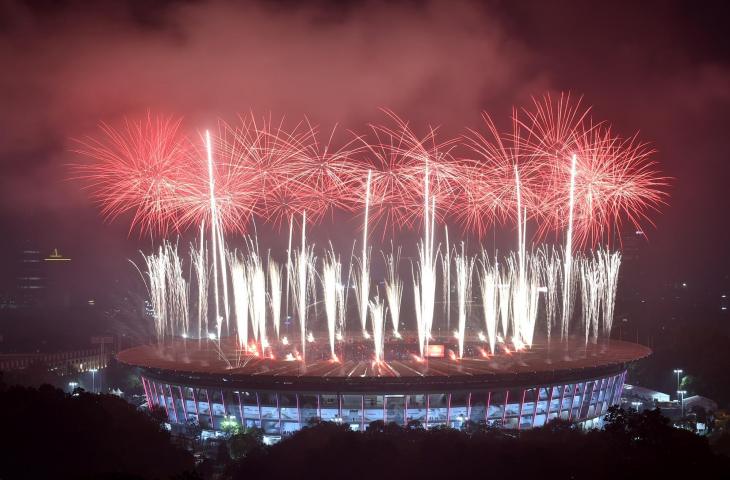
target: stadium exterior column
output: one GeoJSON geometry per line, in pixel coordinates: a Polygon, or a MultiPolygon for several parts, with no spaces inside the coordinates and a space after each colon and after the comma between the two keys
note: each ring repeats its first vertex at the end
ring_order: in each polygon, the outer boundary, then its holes
{"type": "Polygon", "coordinates": [[[262,411],[259,393],[257,391],[256,394],[256,398],[258,411],[259,421],[259,426],[263,431],[262,411]]]}
{"type": "Polygon", "coordinates": [[[280,401],[280,397],[279,393],[276,393],[276,400],[278,416],[278,427],[279,435],[283,434],[282,433],[282,429],[281,431],[282,425],[281,408],[280,401]]]}
{"type": "Polygon", "coordinates": [[[175,418],[175,422],[180,424],[174,397],[171,386],[170,384],[167,384],[173,411],[175,418]]]}
{"type": "Polygon", "coordinates": [[[196,395],[195,394],[195,388],[191,387],[189,387],[191,391],[192,396],[195,408],[198,425],[200,425],[200,418],[199,407],[196,395]]]}
{"type": "Polygon", "coordinates": [[[535,421],[537,415],[538,407],[540,400],[541,387],[536,385],[535,389],[534,404],[533,411],[533,415],[531,423],[530,428],[534,428],[535,421]]]}
{"type": "Polygon", "coordinates": [[[241,398],[240,391],[236,391],[237,397],[238,398],[239,412],[240,415],[242,428],[245,428],[245,420],[241,398]]]}
{"type": "Polygon", "coordinates": [[[489,410],[491,403],[491,389],[487,394],[486,408],[485,413],[485,422],[488,426],[489,416],[489,410]]]}
{"type": "Polygon", "coordinates": [[[187,403],[183,394],[182,388],[179,384],[177,387],[181,402],[184,414],[184,423],[187,423],[188,416],[187,407],[187,403]]]}
{"type": "Polygon", "coordinates": [[[520,430],[522,421],[523,410],[526,394],[527,389],[523,389],[522,395],[520,403],[519,412],[518,416],[517,429],[520,430]]]}
{"type": "Polygon", "coordinates": [[[215,427],[213,415],[213,407],[207,387],[205,390],[207,402],[208,403],[209,417],[210,421],[211,429],[215,429],[215,427]]]}
{"type": "Polygon", "coordinates": [[[502,422],[502,427],[504,427],[506,420],[507,409],[509,396],[509,390],[508,388],[505,392],[505,402],[503,411],[502,422]]]}

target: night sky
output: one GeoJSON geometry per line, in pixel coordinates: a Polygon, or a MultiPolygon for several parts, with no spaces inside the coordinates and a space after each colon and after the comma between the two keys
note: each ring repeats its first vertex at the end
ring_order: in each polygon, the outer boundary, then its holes
{"type": "Polygon", "coordinates": [[[410,119],[417,130],[430,123],[441,125],[445,134],[460,134],[465,127],[479,127],[482,110],[506,119],[513,106],[529,106],[531,95],[567,91],[583,96],[596,118],[608,120],[624,136],[637,132],[656,148],[660,172],[672,178],[668,204],[647,229],[648,241],[640,254],[650,282],[686,281],[709,289],[728,284],[730,265],[728,118],[730,102],[730,38],[727,34],[728,16],[719,2],[487,2],[316,2],[304,7],[294,2],[271,1],[241,5],[210,1],[172,1],[84,2],[52,1],[0,2],[0,210],[0,265],[5,265],[2,288],[12,288],[11,271],[19,249],[26,243],[45,249],[57,247],[74,258],[81,273],[79,283],[108,285],[137,249],[149,249],[150,240],[129,232],[126,219],[105,223],[79,183],[70,179],[72,139],[94,134],[99,121],[113,123],[149,111],[183,115],[189,128],[214,127],[217,118],[234,119],[238,113],[273,114],[298,120],[305,114],[324,127],[363,128],[366,122],[385,120],[378,108],[387,107],[410,119]]]}

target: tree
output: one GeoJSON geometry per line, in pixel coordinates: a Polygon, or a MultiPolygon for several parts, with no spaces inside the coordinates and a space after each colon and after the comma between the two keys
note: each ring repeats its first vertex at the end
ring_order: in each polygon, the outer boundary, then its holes
{"type": "Polygon", "coordinates": [[[384,433],[385,431],[385,425],[384,421],[380,420],[376,420],[369,423],[366,432],[374,434],[377,433],[384,433]]]}
{"type": "Polygon", "coordinates": [[[152,405],[149,409],[149,415],[160,427],[169,420],[168,417],[167,411],[164,407],[157,405],[152,405]]]}
{"type": "Polygon", "coordinates": [[[243,432],[231,436],[228,442],[231,457],[235,459],[240,459],[245,457],[254,452],[260,451],[263,447],[263,431],[258,428],[250,428],[252,429],[247,429],[243,432]]]}
{"type": "Polygon", "coordinates": [[[415,430],[419,431],[424,429],[423,425],[420,420],[412,419],[410,420],[409,420],[406,426],[406,429],[411,430],[415,430]]]}
{"type": "Polygon", "coordinates": [[[170,436],[152,416],[139,411],[124,400],[112,395],[99,395],[82,392],[72,395],[45,384],[38,389],[13,386],[0,392],[0,421],[3,433],[0,437],[0,449],[3,453],[3,460],[0,464],[0,479],[27,478],[52,478],[56,479],[97,477],[113,473],[119,477],[166,478],[194,470],[193,455],[172,444],[170,436]]]}
{"type": "Polygon", "coordinates": [[[707,476],[730,466],[727,460],[713,454],[704,440],[689,433],[675,429],[657,412],[641,415],[613,408],[607,430],[584,431],[565,421],[554,421],[538,429],[501,431],[485,428],[479,435],[447,427],[424,429],[413,429],[373,422],[367,432],[355,432],[342,425],[327,422],[302,430],[274,445],[251,453],[238,459],[228,472],[232,479],[263,479],[270,480],[298,478],[365,480],[382,477],[393,478],[481,478],[485,475],[496,478],[519,478],[609,480],[620,478],[689,478],[707,476]]]}

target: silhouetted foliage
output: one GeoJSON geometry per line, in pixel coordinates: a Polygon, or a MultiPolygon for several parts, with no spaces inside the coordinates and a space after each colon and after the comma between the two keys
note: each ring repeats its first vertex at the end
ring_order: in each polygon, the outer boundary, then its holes
{"type": "Polygon", "coordinates": [[[0,437],[0,450],[2,457],[0,464],[0,479],[51,478],[56,479],[77,478],[170,478],[193,470],[193,456],[172,444],[168,433],[160,425],[160,418],[154,419],[116,396],[91,394],[81,391],[76,395],[71,395],[45,384],[37,389],[17,386],[0,389],[0,423],[2,430],[0,437]]]}
{"type": "Polygon", "coordinates": [[[541,428],[519,432],[494,429],[478,423],[467,423],[462,430],[444,428],[423,429],[373,422],[364,434],[351,431],[345,426],[326,422],[304,429],[274,446],[253,453],[235,464],[228,472],[233,479],[281,479],[302,478],[362,480],[377,478],[417,478],[421,479],[468,478],[552,478],[566,479],[667,478],[694,478],[730,467],[727,459],[712,452],[705,440],[688,432],[673,428],[658,410],[639,413],[614,408],[609,412],[606,430],[584,431],[566,421],[554,421],[541,428]]]}
{"type": "Polygon", "coordinates": [[[716,438],[712,445],[713,451],[730,459],[730,432],[724,432],[716,438]]]}
{"type": "Polygon", "coordinates": [[[166,422],[168,421],[168,414],[165,408],[159,405],[153,405],[149,407],[149,415],[154,421],[158,426],[162,426],[166,422]]]}
{"type": "Polygon", "coordinates": [[[24,369],[4,372],[5,380],[8,385],[19,385],[29,387],[36,387],[46,384],[59,388],[64,388],[65,379],[57,373],[49,369],[48,365],[41,361],[34,361],[24,369]]]}
{"type": "Polygon", "coordinates": [[[263,447],[263,430],[256,428],[252,428],[231,436],[228,441],[230,456],[234,459],[238,459],[243,458],[261,450],[263,447]]]}
{"type": "Polygon", "coordinates": [[[114,388],[120,388],[124,394],[128,396],[133,394],[144,395],[144,390],[140,379],[140,375],[137,369],[121,363],[112,357],[103,371],[105,385],[114,388]]]}

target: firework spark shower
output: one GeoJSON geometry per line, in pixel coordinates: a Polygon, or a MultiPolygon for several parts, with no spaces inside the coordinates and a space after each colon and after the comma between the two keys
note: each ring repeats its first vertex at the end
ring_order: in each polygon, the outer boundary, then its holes
{"type": "Polygon", "coordinates": [[[149,114],[142,121],[127,121],[118,129],[102,124],[100,136],[79,141],[78,153],[92,160],[73,167],[110,219],[131,212],[131,227],[163,237],[194,227],[201,232],[197,247],[191,244],[190,263],[196,271],[198,304],[191,303],[178,249],[167,242],[153,255],[145,255],[146,275],[158,340],[178,336],[216,339],[235,336],[244,359],[248,355],[304,359],[310,349],[319,352],[316,332],[324,331],[332,361],[342,359],[352,330],[347,328],[349,290],[354,289],[361,341],[372,341],[373,362],[383,363],[389,315],[393,340],[403,340],[401,331],[415,330],[416,358],[425,359],[431,342],[450,328],[452,288],[456,290],[455,360],[479,352],[484,356],[532,346],[541,313],[547,339],[560,310],[560,340],[569,337],[577,291],[581,306],[580,329],[586,341],[596,342],[601,331],[610,336],[620,259],[612,237],[624,223],[639,230],[664,200],[667,181],[655,171],[650,148],[633,137],[626,139],[613,135],[609,125],[592,120],[589,110],[568,95],[536,98],[530,107],[514,110],[511,132],[502,133],[485,112],[483,129],[468,129],[459,137],[442,139],[434,126],[420,134],[406,121],[386,109],[387,123],[369,125],[365,133],[350,132],[345,143],[335,144],[335,130],[323,133],[306,120],[287,130],[283,124],[244,115],[236,125],[221,121],[216,135],[206,130],[199,136],[181,131],[181,120],[149,114]],[[352,253],[345,273],[338,253],[330,246],[320,263],[314,246],[307,243],[307,226],[325,223],[336,210],[363,215],[359,257],[352,253]],[[466,238],[473,237],[477,245],[490,229],[517,226],[517,251],[501,256],[478,245],[476,254],[468,253],[465,241],[449,247],[448,224],[455,219],[466,238]],[[401,324],[403,288],[398,231],[415,228],[422,232],[417,258],[410,260],[415,322],[401,324]],[[285,291],[279,265],[268,252],[265,265],[253,226],[260,220],[280,228],[289,225],[285,291]],[[392,242],[390,254],[381,253],[388,275],[382,282],[372,277],[370,235],[377,229],[392,242]],[[563,239],[561,248],[527,244],[530,227],[537,242],[552,234],[563,239]],[[228,251],[226,237],[246,234],[244,252],[228,251]],[[282,333],[281,315],[296,317],[299,329],[282,333]],[[437,285],[441,285],[446,326],[437,316],[437,285]],[[298,250],[291,250],[295,222],[302,238],[298,250]],[[445,248],[436,239],[439,224],[444,224],[445,248]],[[198,308],[197,328],[191,325],[189,312],[198,308]],[[286,333],[298,337],[298,348],[291,344],[286,333]],[[596,253],[583,254],[582,248],[598,247],[596,253]],[[479,285],[481,296],[472,294],[472,283],[479,285]],[[489,348],[473,348],[476,340],[489,348]]]}

